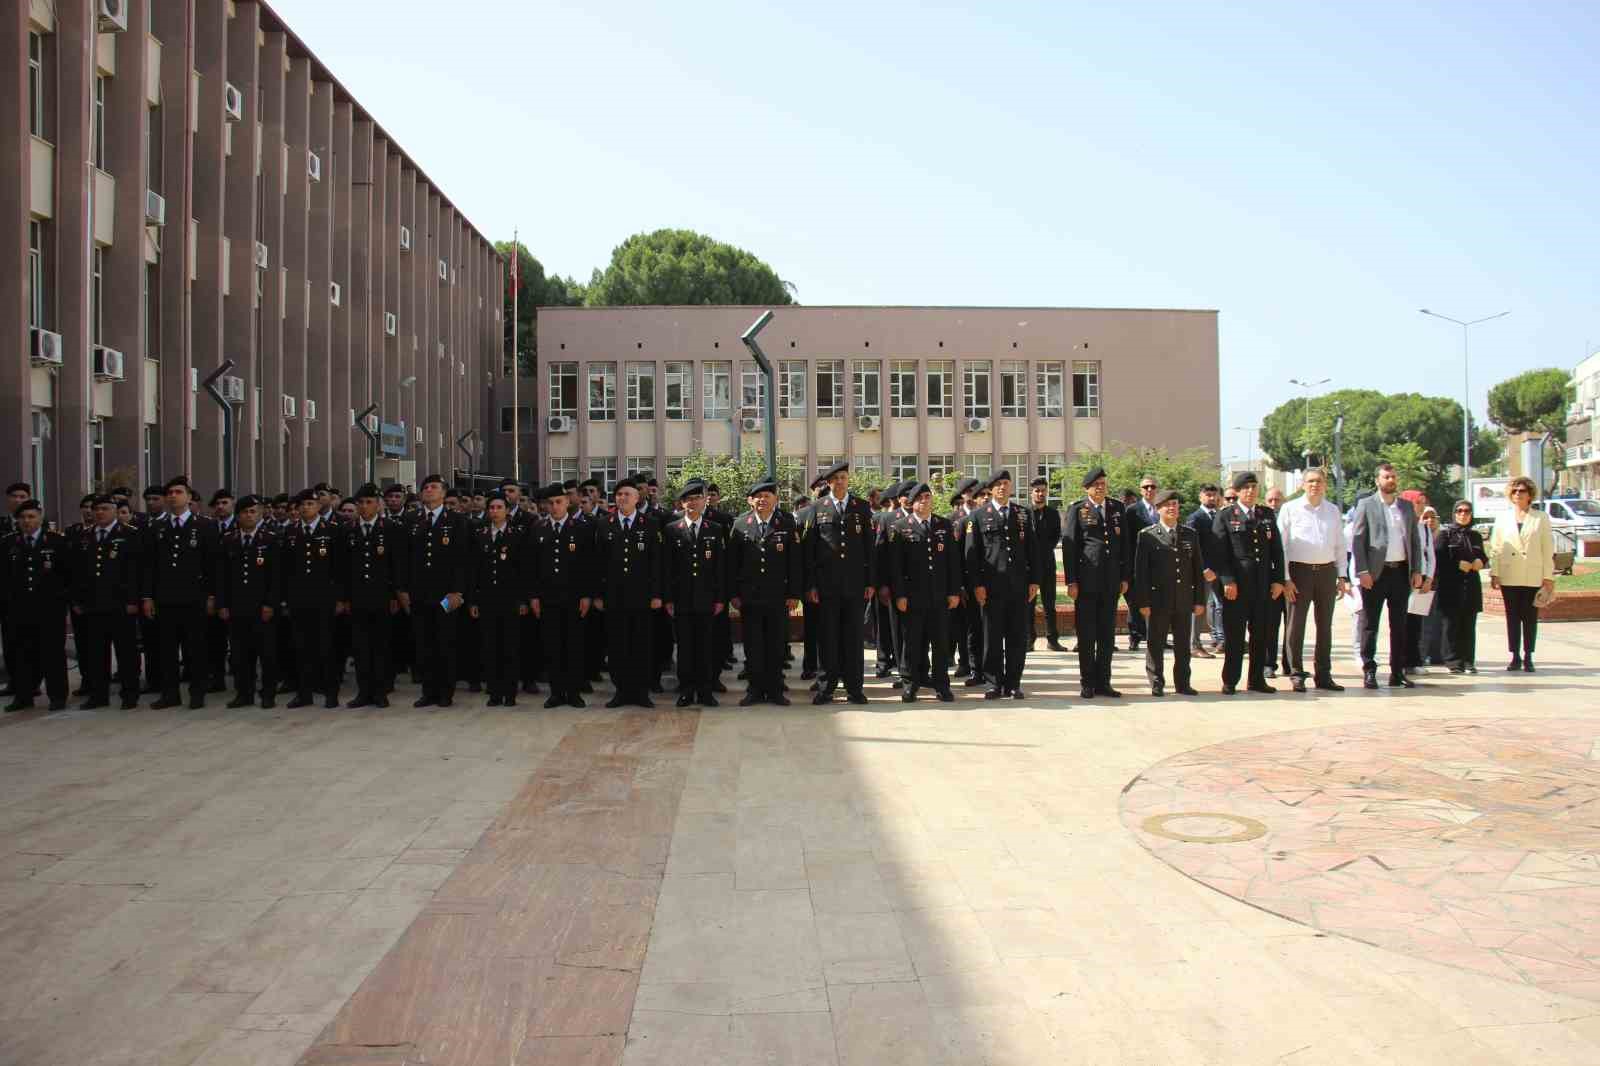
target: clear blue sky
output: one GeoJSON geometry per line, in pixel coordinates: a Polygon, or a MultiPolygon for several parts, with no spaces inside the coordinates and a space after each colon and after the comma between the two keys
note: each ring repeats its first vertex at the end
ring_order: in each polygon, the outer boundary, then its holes
{"type": "Polygon", "coordinates": [[[1103,4],[697,3],[692,4],[396,0],[377,6],[337,0],[275,0],[275,8],[482,230],[501,240],[515,228],[548,270],[584,278],[630,233],[667,226],[697,229],[756,252],[796,285],[801,302],[1189,307],[1220,309],[1224,456],[1245,455],[1247,433],[1237,432],[1294,392],[1288,377],[1333,377],[1335,386],[1461,394],[1460,331],[1417,314],[1421,306],[1466,319],[1510,309],[1511,317],[1473,331],[1473,404],[1481,416],[1488,385],[1525,367],[1575,364],[1600,337],[1597,108],[1600,97],[1600,3],[1103,4]]]}

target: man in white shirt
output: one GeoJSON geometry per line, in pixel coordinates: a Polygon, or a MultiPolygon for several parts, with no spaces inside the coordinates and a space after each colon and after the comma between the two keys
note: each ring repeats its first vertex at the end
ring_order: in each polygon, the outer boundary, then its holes
{"type": "Polygon", "coordinates": [[[1377,689],[1375,651],[1382,612],[1386,606],[1390,613],[1390,686],[1395,687],[1415,687],[1405,675],[1405,618],[1410,590],[1421,587],[1420,553],[1415,551],[1417,518],[1411,503],[1399,496],[1397,475],[1392,463],[1379,463],[1375,479],[1375,493],[1358,501],[1353,511],[1350,535],[1356,575],[1362,591],[1363,611],[1363,684],[1366,689],[1377,689]]]}
{"type": "Polygon", "coordinates": [[[1304,495],[1283,505],[1277,519],[1289,577],[1284,590],[1290,605],[1286,647],[1293,688],[1297,692],[1306,692],[1303,648],[1307,616],[1315,614],[1314,685],[1319,690],[1340,691],[1344,688],[1331,678],[1332,619],[1337,597],[1344,594],[1348,586],[1340,571],[1346,554],[1343,519],[1337,506],[1326,498],[1326,475],[1320,468],[1308,468],[1303,477],[1304,495]]]}

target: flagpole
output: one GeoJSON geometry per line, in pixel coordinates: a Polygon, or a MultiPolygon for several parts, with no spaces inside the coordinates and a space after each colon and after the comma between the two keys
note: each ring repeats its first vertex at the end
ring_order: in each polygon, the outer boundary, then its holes
{"type": "Polygon", "coordinates": [[[512,439],[513,457],[512,477],[520,483],[520,411],[519,402],[520,362],[518,348],[519,326],[520,252],[518,231],[514,229],[511,294],[512,316],[511,346],[513,357],[511,371],[513,382],[513,435],[512,439]]]}

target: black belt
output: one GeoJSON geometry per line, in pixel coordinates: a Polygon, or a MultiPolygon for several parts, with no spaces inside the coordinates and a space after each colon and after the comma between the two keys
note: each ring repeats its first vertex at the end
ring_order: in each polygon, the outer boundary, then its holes
{"type": "Polygon", "coordinates": [[[1289,565],[1294,566],[1307,567],[1315,570],[1318,569],[1331,567],[1335,565],[1333,562],[1317,563],[1291,561],[1289,565]]]}
{"type": "Polygon", "coordinates": [[[1386,569],[1393,569],[1404,568],[1408,566],[1407,562],[1403,560],[1399,561],[1385,562],[1384,567],[1386,569]]]}

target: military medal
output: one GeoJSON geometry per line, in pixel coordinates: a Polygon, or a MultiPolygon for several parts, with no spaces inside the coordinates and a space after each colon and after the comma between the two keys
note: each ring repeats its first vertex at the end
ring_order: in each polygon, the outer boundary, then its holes
{"type": "Polygon", "coordinates": [[[327,545],[319,545],[318,552],[319,557],[326,557],[328,553],[327,545]]]}
{"type": "Polygon", "coordinates": [[[381,557],[384,553],[385,549],[384,545],[380,543],[376,547],[376,555],[381,557]]]}
{"type": "Polygon", "coordinates": [[[441,537],[441,546],[448,546],[449,542],[449,537],[447,533],[441,537]]]}
{"type": "Polygon", "coordinates": [[[569,541],[567,545],[568,552],[575,552],[576,548],[576,544],[575,541],[569,541]]]}
{"type": "Polygon", "coordinates": [[[196,548],[198,545],[198,539],[197,534],[192,534],[188,545],[192,548],[196,548]]]}
{"type": "Polygon", "coordinates": [[[785,550],[784,540],[780,538],[775,543],[775,549],[780,552],[785,550]]]}

